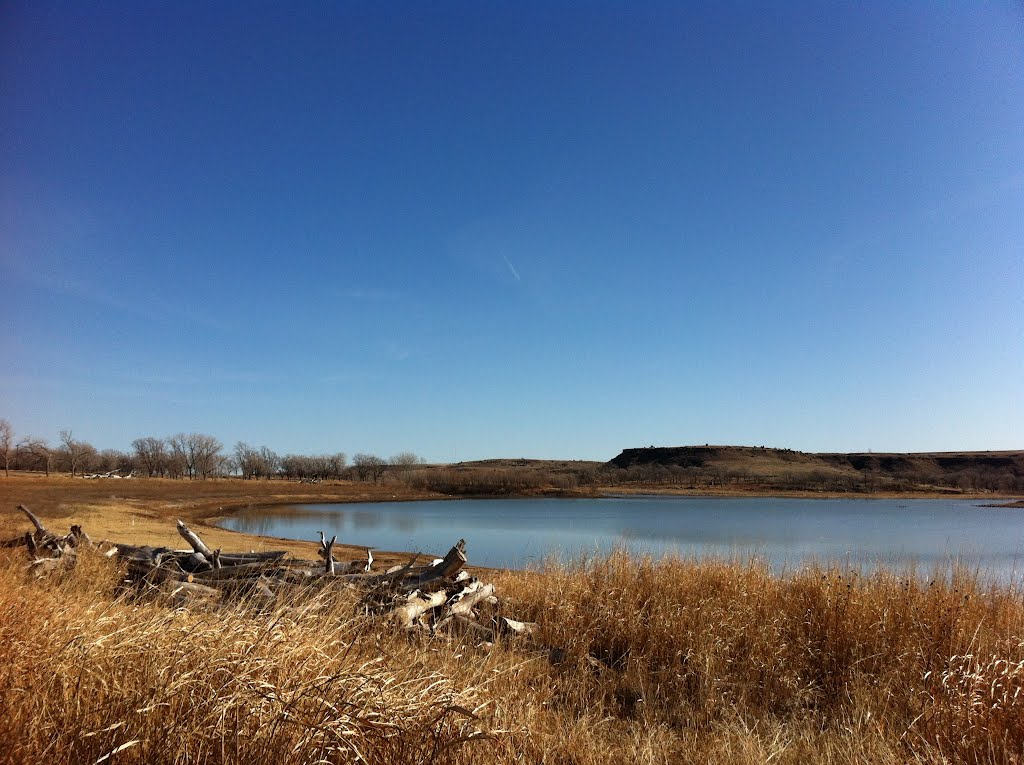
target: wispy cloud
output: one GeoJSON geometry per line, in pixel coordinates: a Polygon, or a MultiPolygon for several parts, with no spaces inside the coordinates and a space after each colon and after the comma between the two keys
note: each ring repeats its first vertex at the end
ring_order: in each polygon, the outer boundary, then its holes
{"type": "Polygon", "coordinates": [[[517,281],[521,281],[520,275],[514,266],[508,258],[503,253],[501,258],[503,258],[509,270],[513,276],[517,281]]]}

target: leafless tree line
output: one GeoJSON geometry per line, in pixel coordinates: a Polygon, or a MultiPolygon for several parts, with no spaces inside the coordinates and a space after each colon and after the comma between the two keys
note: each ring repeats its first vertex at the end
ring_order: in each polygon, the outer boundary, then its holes
{"type": "Polygon", "coordinates": [[[379,482],[387,475],[408,479],[411,469],[424,461],[411,452],[402,452],[390,458],[361,453],[355,455],[351,467],[344,452],[322,455],[279,454],[266,446],[256,447],[240,440],[229,453],[215,436],[199,433],[181,433],[164,437],[147,436],[133,440],[130,453],[114,449],[98,450],[88,442],[76,438],[70,429],[60,430],[58,443],[52,446],[47,439],[28,435],[18,440],[9,421],[0,418],[0,456],[6,476],[12,469],[46,472],[66,472],[74,476],[101,473],[179,479],[206,479],[215,477],[238,476],[247,480],[285,479],[311,481],[349,479],[379,482]]]}

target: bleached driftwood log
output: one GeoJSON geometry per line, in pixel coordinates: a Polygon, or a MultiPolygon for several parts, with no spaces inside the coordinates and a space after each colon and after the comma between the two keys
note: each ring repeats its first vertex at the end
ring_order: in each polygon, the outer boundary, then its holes
{"type": "Polygon", "coordinates": [[[179,519],[176,523],[177,529],[179,533],[190,545],[195,552],[201,555],[208,560],[212,559],[213,553],[207,545],[202,541],[200,537],[187,526],[179,519]]]}
{"type": "Polygon", "coordinates": [[[260,608],[289,599],[311,585],[331,583],[363,592],[360,604],[369,613],[388,615],[405,630],[422,630],[427,634],[446,634],[489,643],[505,638],[531,634],[534,625],[502,616],[494,586],[475,579],[464,568],[467,562],[465,540],[460,539],[444,556],[427,565],[417,565],[418,555],[384,572],[373,572],[373,553],[368,547],[366,562],[352,561],[348,573],[340,573],[333,555],[338,536],[328,539],[321,531],[319,553],[324,562],[287,560],[284,551],[233,553],[210,549],[195,532],[178,519],[175,527],[191,548],[185,550],[103,541],[96,546],[79,524],[65,537],[54,536],[29,508],[18,506],[34,526],[17,543],[25,544],[33,559],[30,568],[38,576],[74,567],[80,549],[95,548],[108,557],[116,557],[125,567],[128,582],[134,582],[142,595],[155,594],[178,607],[215,607],[239,602],[260,608]]]}
{"type": "Polygon", "coordinates": [[[36,530],[36,535],[41,537],[48,536],[52,536],[36,515],[24,505],[18,504],[17,509],[23,512],[34,526],[36,530]]]}
{"type": "Polygon", "coordinates": [[[329,542],[327,542],[324,531],[319,531],[321,548],[319,554],[325,559],[325,573],[329,576],[335,576],[336,572],[336,562],[333,557],[333,549],[338,537],[334,534],[329,542]]]}
{"type": "Polygon", "coordinates": [[[417,591],[410,596],[406,604],[397,608],[395,615],[398,624],[407,629],[413,628],[421,615],[433,609],[443,606],[448,598],[447,594],[443,589],[426,596],[422,595],[417,591]]]}
{"type": "Polygon", "coordinates": [[[452,615],[467,616],[471,615],[475,606],[493,595],[496,590],[492,584],[485,585],[479,581],[475,581],[453,597],[453,601],[449,606],[449,610],[452,615]]]}
{"type": "Polygon", "coordinates": [[[444,579],[454,577],[461,568],[465,565],[468,560],[465,551],[466,544],[464,539],[460,539],[449,551],[444,557],[425,569],[405,585],[407,590],[410,591],[434,579],[444,579]]]}

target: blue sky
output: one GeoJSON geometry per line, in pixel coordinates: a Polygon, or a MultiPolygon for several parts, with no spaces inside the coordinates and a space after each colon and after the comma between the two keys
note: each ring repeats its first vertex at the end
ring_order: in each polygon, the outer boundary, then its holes
{"type": "Polygon", "coordinates": [[[196,430],[289,452],[416,452],[436,462],[497,456],[608,459],[626,446],[715,442],[776,445],[810,451],[1024,449],[1024,10],[1019,3],[716,3],[703,9],[680,3],[298,3],[10,3],[0,7],[0,409],[19,433],[55,437],[64,426],[101,447],[126,448],[134,437],[196,430]]]}

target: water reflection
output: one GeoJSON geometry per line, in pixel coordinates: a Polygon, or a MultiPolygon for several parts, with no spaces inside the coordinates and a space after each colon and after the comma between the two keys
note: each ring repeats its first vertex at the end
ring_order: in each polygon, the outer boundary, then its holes
{"type": "Polygon", "coordinates": [[[777,569],[810,560],[845,562],[851,565],[934,565],[956,558],[1008,580],[1024,569],[1024,511],[981,507],[973,500],[827,500],[760,498],[625,497],[581,500],[537,499],[436,501],[345,505],[311,505],[256,509],[228,518],[225,527],[262,535],[314,540],[322,528],[347,543],[381,549],[443,553],[459,536],[469,540],[471,561],[490,566],[523,567],[554,554],[566,557],[618,547],[657,556],[672,552],[688,556],[744,557],[759,555],[777,569]]]}

